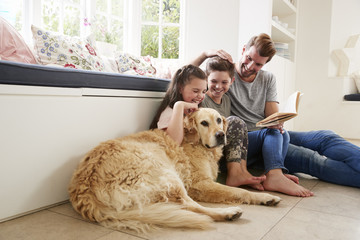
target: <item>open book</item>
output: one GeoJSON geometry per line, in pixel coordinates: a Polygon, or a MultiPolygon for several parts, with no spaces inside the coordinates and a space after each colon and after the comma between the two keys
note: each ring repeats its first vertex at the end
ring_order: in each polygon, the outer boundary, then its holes
{"type": "Polygon", "coordinates": [[[298,114],[298,108],[300,97],[302,94],[298,91],[289,96],[285,103],[285,104],[280,107],[280,111],[275,113],[260,121],[256,123],[256,127],[266,127],[273,126],[291,119],[297,116],[298,114]]]}

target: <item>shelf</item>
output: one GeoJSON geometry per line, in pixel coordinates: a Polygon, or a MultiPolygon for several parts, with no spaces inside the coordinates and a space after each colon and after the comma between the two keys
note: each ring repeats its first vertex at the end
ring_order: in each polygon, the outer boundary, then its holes
{"type": "Polygon", "coordinates": [[[271,32],[271,36],[274,42],[284,43],[288,44],[288,49],[283,51],[279,50],[279,56],[289,59],[291,61],[295,61],[296,49],[296,44],[297,22],[297,9],[296,4],[298,0],[272,0],[272,9],[271,32]]]}
{"type": "Polygon", "coordinates": [[[273,0],[273,16],[285,17],[297,13],[297,10],[295,6],[288,0],[273,0]]]}
{"type": "Polygon", "coordinates": [[[294,41],[295,41],[295,35],[290,32],[284,27],[280,25],[280,24],[273,20],[272,21],[272,27],[271,31],[273,40],[276,42],[281,42],[288,43],[294,41]]]}

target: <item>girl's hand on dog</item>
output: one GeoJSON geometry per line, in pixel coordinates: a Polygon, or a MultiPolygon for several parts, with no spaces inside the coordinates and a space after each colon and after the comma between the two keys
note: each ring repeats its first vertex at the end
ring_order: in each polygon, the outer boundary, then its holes
{"type": "Polygon", "coordinates": [[[183,102],[184,104],[184,114],[187,115],[192,114],[190,113],[194,112],[198,110],[198,103],[195,103],[183,102]]]}
{"type": "Polygon", "coordinates": [[[187,115],[198,110],[198,103],[187,102],[183,101],[177,101],[174,105],[173,109],[178,108],[182,108],[185,115],[187,115]]]}

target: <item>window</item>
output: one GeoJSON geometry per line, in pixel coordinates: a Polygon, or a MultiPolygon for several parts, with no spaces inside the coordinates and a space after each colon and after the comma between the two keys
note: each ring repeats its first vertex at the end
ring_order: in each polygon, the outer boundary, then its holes
{"type": "Polygon", "coordinates": [[[91,21],[90,23],[92,28],[92,32],[95,33],[97,41],[102,41],[115,44],[117,45],[119,49],[123,50],[124,24],[124,0],[96,0],[96,2],[94,14],[92,14],[91,21]]]}
{"type": "Polygon", "coordinates": [[[142,7],[141,38],[141,55],[150,55],[158,58],[173,59],[179,58],[179,46],[180,24],[180,2],[177,0],[142,0],[142,7]]]}
{"type": "Polygon", "coordinates": [[[23,0],[2,0],[0,3],[0,16],[4,18],[11,24],[20,32],[22,32],[23,22],[23,0]]]}
{"type": "Polygon", "coordinates": [[[81,18],[80,0],[67,0],[63,1],[51,0],[42,0],[41,5],[41,24],[43,28],[53,31],[72,36],[80,36],[80,16],[81,18]],[[79,24],[73,24],[77,22],[79,24]]]}
{"type": "Polygon", "coordinates": [[[32,43],[32,38],[30,30],[31,23],[51,31],[55,31],[67,35],[85,37],[92,33],[97,41],[108,42],[116,45],[118,50],[127,52],[138,55],[149,55],[155,58],[164,59],[179,59],[180,53],[181,30],[180,13],[181,5],[182,0],[69,0],[34,0],[30,1],[24,0],[2,0],[0,4],[0,14],[16,27],[28,42],[32,43]]]}

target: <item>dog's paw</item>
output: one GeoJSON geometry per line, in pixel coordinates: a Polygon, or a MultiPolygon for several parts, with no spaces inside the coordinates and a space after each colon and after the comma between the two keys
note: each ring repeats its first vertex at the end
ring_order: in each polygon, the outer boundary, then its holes
{"type": "Polygon", "coordinates": [[[265,195],[267,195],[261,203],[262,205],[271,206],[276,206],[281,200],[281,198],[280,197],[268,194],[265,195]]]}
{"type": "Polygon", "coordinates": [[[227,213],[225,215],[225,220],[230,221],[236,220],[237,219],[241,217],[243,211],[242,210],[240,207],[230,207],[226,209],[227,213]]]}

